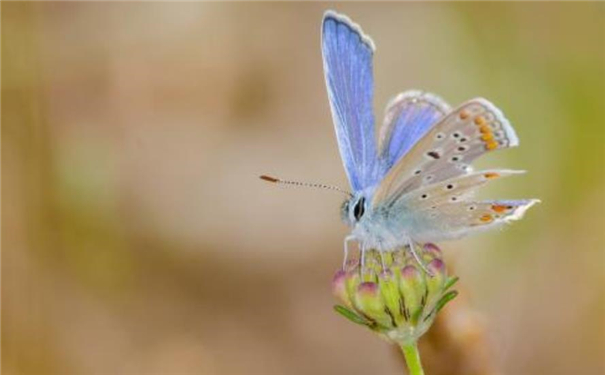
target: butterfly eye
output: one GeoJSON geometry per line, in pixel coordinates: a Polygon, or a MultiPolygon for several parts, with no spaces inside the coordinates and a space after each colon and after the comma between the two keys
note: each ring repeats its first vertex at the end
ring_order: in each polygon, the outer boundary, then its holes
{"type": "Polygon", "coordinates": [[[365,198],[361,197],[356,203],[353,209],[353,214],[356,220],[359,221],[364,214],[365,210],[365,198]]]}

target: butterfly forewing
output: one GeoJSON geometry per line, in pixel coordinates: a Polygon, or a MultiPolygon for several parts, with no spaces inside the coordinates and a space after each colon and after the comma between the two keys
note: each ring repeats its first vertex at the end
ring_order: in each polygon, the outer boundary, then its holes
{"type": "Polygon", "coordinates": [[[372,62],[374,47],[371,39],[364,34],[359,26],[350,21],[347,17],[328,11],[324,16],[322,31],[322,47],[325,77],[337,139],[341,155],[350,184],[356,192],[376,183],[377,176],[376,159],[376,143],[374,135],[373,94],[373,79],[372,62]]]}
{"type": "Polygon", "coordinates": [[[432,127],[391,169],[376,190],[372,203],[376,206],[383,204],[392,204],[405,194],[418,188],[471,172],[470,163],[478,157],[490,151],[498,149],[516,146],[518,141],[513,129],[509,123],[498,109],[485,99],[473,99],[451,112],[432,127]]]}

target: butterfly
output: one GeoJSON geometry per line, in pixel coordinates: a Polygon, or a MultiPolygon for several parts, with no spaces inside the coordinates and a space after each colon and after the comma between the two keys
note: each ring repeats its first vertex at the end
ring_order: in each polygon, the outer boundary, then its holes
{"type": "MultiPolygon", "coordinates": [[[[349,241],[358,241],[362,251],[372,248],[384,253],[408,246],[416,257],[413,244],[455,239],[477,232],[497,227],[522,217],[527,209],[539,201],[535,199],[515,200],[474,200],[473,193],[488,182],[503,177],[523,173],[523,171],[494,169],[479,171],[472,170],[471,163],[480,156],[498,150],[517,146],[519,142],[514,130],[500,110],[487,100],[480,98],[472,99],[453,109],[436,95],[419,91],[406,91],[394,97],[387,105],[384,120],[376,140],[373,107],[373,56],[375,49],[372,39],[363,32],[361,27],[345,16],[328,10],[324,15],[322,26],[322,41],[323,63],[328,95],[340,153],[352,191],[341,207],[341,216],[344,222],[351,227],[351,234],[345,238],[345,254],[349,241]]],[[[268,181],[323,187],[319,185],[290,182],[264,176],[268,181]]]]}

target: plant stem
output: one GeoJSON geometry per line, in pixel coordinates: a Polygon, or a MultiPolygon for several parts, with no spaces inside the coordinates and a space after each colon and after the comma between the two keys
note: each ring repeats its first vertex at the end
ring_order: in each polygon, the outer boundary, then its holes
{"type": "Polygon", "coordinates": [[[425,375],[421,363],[419,353],[416,342],[409,344],[404,344],[400,345],[402,351],[404,355],[409,371],[409,375],[425,375]]]}

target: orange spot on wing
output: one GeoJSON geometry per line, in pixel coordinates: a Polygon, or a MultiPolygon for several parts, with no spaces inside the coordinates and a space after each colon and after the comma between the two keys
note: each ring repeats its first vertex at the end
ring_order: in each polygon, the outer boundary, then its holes
{"type": "Polygon", "coordinates": [[[462,110],[459,115],[460,119],[464,120],[467,119],[470,115],[468,111],[464,110],[462,110]]]}
{"type": "Polygon", "coordinates": [[[499,205],[492,205],[492,210],[498,213],[502,213],[506,211],[507,211],[509,206],[499,205]]]}
{"type": "Polygon", "coordinates": [[[479,127],[479,129],[480,133],[485,134],[490,133],[491,131],[490,127],[485,125],[483,125],[479,127]]]}
{"type": "Polygon", "coordinates": [[[489,172],[484,174],[484,177],[489,179],[496,178],[500,176],[498,173],[493,172],[489,172]]]}
{"type": "Polygon", "coordinates": [[[480,221],[485,222],[483,223],[488,223],[492,221],[493,219],[491,215],[487,214],[485,215],[484,215],[480,217],[480,221]]]}
{"type": "Polygon", "coordinates": [[[490,141],[494,139],[494,137],[492,133],[490,132],[491,133],[487,133],[481,136],[481,138],[482,140],[488,142],[486,141],[490,141]]]}
{"type": "Polygon", "coordinates": [[[486,121],[484,117],[480,116],[478,116],[474,119],[474,123],[479,126],[481,126],[486,125],[486,121]]]}
{"type": "Polygon", "coordinates": [[[487,143],[485,147],[486,147],[487,150],[493,150],[497,148],[498,147],[498,143],[494,141],[491,141],[487,143]]]}

